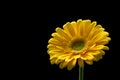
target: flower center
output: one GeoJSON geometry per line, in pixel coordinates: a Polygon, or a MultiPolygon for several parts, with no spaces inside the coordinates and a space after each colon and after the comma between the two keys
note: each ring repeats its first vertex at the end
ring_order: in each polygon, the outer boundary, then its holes
{"type": "Polygon", "coordinates": [[[74,41],[71,46],[72,49],[77,51],[83,49],[85,45],[85,42],[80,40],[76,41],[74,41]]]}

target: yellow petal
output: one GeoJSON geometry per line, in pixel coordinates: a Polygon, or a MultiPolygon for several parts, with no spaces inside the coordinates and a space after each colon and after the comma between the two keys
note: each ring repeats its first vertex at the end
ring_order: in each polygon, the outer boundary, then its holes
{"type": "Polygon", "coordinates": [[[77,21],[77,25],[79,25],[82,21],[82,19],[78,19],[77,21]]]}
{"type": "Polygon", "coordinates": [[[94,56],[94,61],[100,61],[98,60],[102,59],[102,55],[100,54],[94,56]]]}
{"type": "Polygon", "coordinates": [[[50,50],[49,51],[48,53],[51,54],[61,55],[59,54],[63,52],[63,51],[59,49],[55,49],[55,51],[54,49],[50,50]]]}
{"type": "Polygon", "coordinates": [[[55,64],[58,64],[62,62],[64,60],[60,59],[56,59],[55,62],[55,64]]]}
{"type": "Polygon", "coordinates": [[[70,55],[69,56],[70,52],[67,57],[66,55],[65,61],[68,62],[70,62],[74,57],[70,55]]]}
{"type": "Polygon", "coordinates": [[[91,60],[86,60],[85,62],[90,65],[94,64],[93,63],[93,61],[91,60]]]}
{"type": "Polygon", "coordinates": [[[90,20],[83,20],[83,22],[79,25],[80,29],[80,35],[85,38],[86,38],[86,35],[87,37],[90,31],[88,30],[91,22],[90,20]]]}
{"type": "Polygon", "coordinates": [[[83,21],[79,26],[80,33],[79,33],[81,37],[83,37],[85,33],[85,25],[84,27],[85,21],[83,21]]]}
{"type": "Polygon", "coordinates": [[[53,38],[51,38],[48,42],[48,43],[56,45],[65,45],[65,42],[64,44],[57,40],[53,38]]]}
{"type": "Polygon", "coordinates": [[[96,21],[93,21],[90,25],[88,29],[89,32],[88,35],[87,39],[90,40],[91,40],[92,36],[93,38],[93,34],[94,32],[93,31],[97,23],[96,21]]]}
{"type": "Polygon", "coordinates": [[[56,60],[56,58],[50,60],[51,64],[54,64],[56,60]]]}
{"type": "Polygon", "coordinates": [[[101,50],[100,49],[100,54],[103,55],[105,55],[105,51],[101,50]]]}
{"type": "Polygon", "coordinates": [[[46,46],[48,47],[46,48],[51,48],[55,46],[51,44],[50,44],[46,46]]]}
{"type": "Polygon", "coordinates": [[[92,47],[94,48],[90,48],[90,50],[99,50],[104,48],[104,45],[98,45],[96,46],[92,47]]]}
{"type": "Polygon", "coordinates": [[[75,35],[77,35],[77,25],[75,21],[74,21],[70,23],[72,24],[70,25],[72,25],[74,29],[75,35]]]}
{"type": "Polygon", "coordinates": [[[104,44],[102,45],[108,44],[111,39],[110,37],[106,37],[96,42],[96,44],[100,45],[98,44],[104,44]]]}
{"type": "Polygon", "coordinates": [[[66,62],[64,61],[60,63],[59,67],[62,69],[67,66],[68,62],[66,62]]]}
{"type": "MultiPolygon", "coordinates": [[[[70,25],[72,24],[68,22],[67,24],[66,22],[66,27],[69,32],[69,33],[71,36],[75,36],[75,31],[72,25],[70,25]]],[[[64,28],[65,28],[65,27],[64,26],[64,28]]]]}
{"type": "Polygon", "coordinates": [[[52,36],[56,39],[61,42],[68,42],[68,40],[67,40],[61,36],[57,33],[52,33],[52,36]]]}
{"type": "Polygon", "coordinates": [[[107,32],[100,32],[95,36],[93,37],[91,41],[95,41],[93,42],[99,41],[103,39],[109,35],[109,33],[107,32]]]}
{"type": "Polygon", "coordinates": [[[77,36],[80,36],[80,26],[78,26],[82,23],[82,19],[78,19],[80,20],[77,20],[77,26],[76,31],[77,29],[77,36]]]}
{"type": "Polygon", "coordinates": [[[90,31],[89,29],[91,22],[90,20],[85,20],[85,24],[84,25],[85,29],[84,36],[87,37],[90,31]]]}
{"type": "Polygon", "coordinates": [[[83,60],[93,60],[94,58],[95,57],[91,54],[82,54],[81,57],[83,60]]]}
{"type": "Polygon", "coordinates": [[[61,50],[63,51],[65,48],[62,46],[58,46],[51,44],[49,44],[48,47],[49,47],[49,51],[52,50],[56,50],[54,49],[61,50]]]}
{"type": "Polygon", "coordinates": [[[109,50],[109,47],[108,46],[104,46],[103,50],[109,50]]]}
{"type": "Polygon", "coordinates": [[[74,59],[68,63],[67,68],[69,70],[70,70],[76,65],[76,61],[78,60],[74,59]]]}
{"type": "Polygon", "coordinates": [[[57,57],[62,55],[59,53],[54,53],[52,56],[50,53],[50,60],[54,59],[52,58],[57,58],[57,57]]]}
{"type": "Polygon", "coordinates": [[[93,55],[96,55],[100,54],[100,51],[96,50],[97,51],[89,51],[85,54],[93,55]]]}
{"type": "Polygon", "coordinates": [[[56,32],[60,35],[64,37],[65,39],[70,40],[71,38],[65,33],[63,29],[59,28],[56,28],[56,32]]]}
{"type": "Polygon", "coordinates": [[[78,64],[80,67],[84,67],[84,61],[83,60],[79,58],[78,60],[78,64]]]}

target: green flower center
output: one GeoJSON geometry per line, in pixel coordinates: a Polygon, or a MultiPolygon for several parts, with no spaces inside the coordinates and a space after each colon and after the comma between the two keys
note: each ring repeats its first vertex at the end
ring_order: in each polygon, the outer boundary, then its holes
{"type": "Polygon", "coordinates": [[[82,41],[78,40],[80,41],[74,41],[71,46],[72,49],[78,51],[84,48],[85,44],[85,43],[86,42],[82,41]]]}

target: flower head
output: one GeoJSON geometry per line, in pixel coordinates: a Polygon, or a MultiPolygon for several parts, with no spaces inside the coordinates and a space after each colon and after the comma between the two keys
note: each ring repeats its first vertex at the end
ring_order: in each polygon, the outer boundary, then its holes
{"type": "Polygon", "coordinates": [[[106,46],[105,45],[112,39],[109,37],[109,33],[105,31],[105,30],[101,25],[97,25],[97,22],[95,21],[91,22],[91,20],[82,20],[80,19],[76,21],[78,22],[72,21],[74,22],[67,22],[67,23],[63,25],[63,29],[58,27],[56,28],[56,32],[52,33],[52,38],[47,42],[49,43],[47,47],[48,49],[48,53],[50,56],[50,60],[51,64],[59,64],[59,67],[62,69],[66,67],[67,67],[68,70],[70,70],[78,63],[79,66],[82,67],[84,66],[84,62],[91,65],[92,63],[93,65],[93,61],[97,61],[101,59],[105,53],[104,50],[108,50],[110,49],[106,46]]]}

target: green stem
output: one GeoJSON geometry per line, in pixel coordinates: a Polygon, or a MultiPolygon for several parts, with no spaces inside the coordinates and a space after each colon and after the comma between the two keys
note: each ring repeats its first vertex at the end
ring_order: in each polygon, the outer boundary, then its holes
{"type": "Polygon", "coordinates": [[[83,80],[84,74],[84,67],[79,67],[79,80],[83,80]]]}

